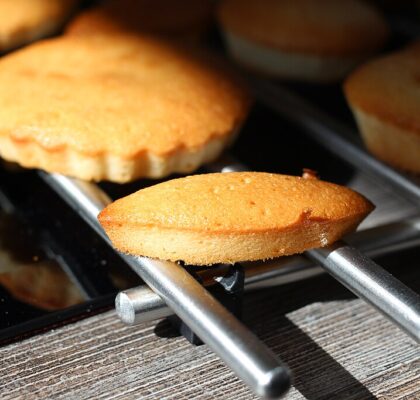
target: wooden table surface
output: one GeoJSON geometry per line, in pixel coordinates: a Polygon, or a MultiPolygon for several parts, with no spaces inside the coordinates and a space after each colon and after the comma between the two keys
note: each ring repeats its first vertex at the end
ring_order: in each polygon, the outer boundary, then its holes
{"type": "MultiPolygon", "coordinates": [[[[5,399],[87,399],[252,399],[256,398],[206,346],[194,347],[181,337],[176,337],[170,325],[165,321],[127,328],[117,318],[114,311],[110,311],[0,349],[0,398],[5,399]]],[[[420,351],[416,343],[362,301],[353,297],[348,291],[326,274],[311,279],[247,294],[245,301],[245,323],[278,355],[289,365],[294,374],[294,385],[286,399],[420,399],[420,351]]],[[[417,265],[411,265],[415,255],[413,250],[382,262],[399,278],[416,290],[420,291],[420,276],[417,265]]]]}

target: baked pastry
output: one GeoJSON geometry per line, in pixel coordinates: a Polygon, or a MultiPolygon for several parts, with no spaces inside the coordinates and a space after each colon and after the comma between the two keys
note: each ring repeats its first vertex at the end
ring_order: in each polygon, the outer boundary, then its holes
{"type": "Polygon", "coordinates": [[[159,178],[174,172],[191,172],[203,163],[213,160],[232,142],[247,113],[250,102],[246,91],[233,74],[222,65],[207,56],[178,48],[160,41],[133,35],[96,35],[88,37],[68,36],[42,41],[0,59],[0,155],[7,160],[15,161],[26,167],[33,167],[74,176],[82,179],[126,182],[139,177],[159,178]]]}
{"type": "Polygon", "coordinates": [[[39,259],[33,254],[38,254],[39,250],[33,242],[19,241],[20,232],[23,228],[14,218],[0,210],[0,283],[14,298],[42,309],[50,310],[61,309],[79,303],[83,301],[81,293],[64,272],[54,261],[46,259],[39,259]]]}
{"type": "Polygon", "coordinates": [[[66,34],[86,35],[100,33],[128,32],[133,33],[147,33],[163,35],[173,38],[186,39],[199,37],[208,27],[211,21],[213,13],[214,1],[210,0],[185,0],[181,1],[165,0],[106,0],[80,14],[67,26],[66,34]]]}
{"type": "Polygon", "coordinates": [[[369,151],[382,160],[394,166],[411,172],[420,173],[420,116],[419,112],[420,102],[420,41],[400,51],[376,59],[360,67],[349,76],[345,82],[344,89],[347,99],[356,119],[362,136],[369,151]]]}
{"type": "Polygon", "coordinates": [[[122,252],[174,261],[182,260],[189,264],[205,265],[265,259],[302,252],[310,248],[327,246],[355,228],[373,208],[372,204],[362,196],[347,188],[313,178],[307,179],[299,177],[255,172],[237,172],[198,175],[172,180],[139,191],[109,205],[99,215],[99,220],[115,247],[122,252]]]}
{"type": "Polygon", "coordinates": [[[331,82],[343,78],[352,68],[381,47],[388,36],[388,27],[381,15],[370,5],[358,0],[230,0],[224,0],[219,10],[219,18],[229,50],[237,61],[250,69],[273,77],[314,82],[331,82]]]}
{"type": "Polygon", "coordinates": [[[55,33],[69,17],[78,1],[76,0],[0,0],[0,14],[2,17],[2,21],[0,25],[0,52],[12,49],[38,39],[55,33]]]}
{"type": "MultiPolygon", "coordinates": [[[[47,310],[55,310],[65,308],[82,302],[83,298],[79,290],[70,280],[60,267],[51,261],[44,261],[36,264],[16,264],[4,272],[0,267],[0,285],[4,287],[17,299],[25,303],[47,310]]],[[[0,260],[3,260],[3,253],[0,249],[0,260]]]]}

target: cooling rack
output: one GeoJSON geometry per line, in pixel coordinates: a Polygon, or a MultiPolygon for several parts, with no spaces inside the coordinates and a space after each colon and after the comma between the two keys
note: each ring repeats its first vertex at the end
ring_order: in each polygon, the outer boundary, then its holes
{"type": "MultiPolygon", "coordinates": [[[[182,266],[177,264],[121,254],[122,259],[136,272],[147,285],[120,292],[116,298],[116,309],[122,321],[128,324],[135,324],[175,314],[204,342],[257,394],[266,398],[276,397],[284,393],[290,385],[290,374],[287,367],[219,302],[182,266]]],[[[419,216],[358,232],[348,238],[349,244],[340,242],[326,248],[310,250],[302,256],[289,257],[262,264],[250,263],[245,267],[244,290],[257,289],[281,283],[289,279],[309,277],[326,271],[354,293],[372,305],[415,340],[420,341],[420,296],[406,286],[371,260],[368,255],[382,255],[405,248],[419,245],[419,216]]],[[[405,198],[418,208],[420,195],[420,187],[416,179],[403,174],[381,163],[368,154],[346,126],[328,116],[296,92],[277,84],[270,84],[254,79],[251,83],[259,100],[301,127],[334,154],[349,163],[356,169],[373,177],[405,198]]],[[[97,215],[111,200],[103,190],[96,185],[60,175],[40,172],[43,179],[109,244],[108,240],[97,220],[97,215]]],[[[245,165],[230,158],[212,164],[208,169],[212,171],[228,172],[248,169],[245,165]]],[[[205,282],[219,279],[227,272],[228,266],[218,266],[209,280],[209,272],[205,270],[197,273],[206,276],[205,282]]]]}

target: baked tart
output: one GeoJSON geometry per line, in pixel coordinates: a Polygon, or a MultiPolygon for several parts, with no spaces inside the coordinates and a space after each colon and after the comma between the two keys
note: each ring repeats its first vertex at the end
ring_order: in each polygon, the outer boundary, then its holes
{"type": "Polygon", "coordinates": [[[88,37],[68,36],[41,41],[0,59],[0,155],[7,160],[16,162],[25,167],[42,169],[94,181],[106,180],[123,183],[142,177],[159,178],[176,172],[187,173],[216,158],[234,139],[249,110],[250,99],[242,84],[226,66],[208,55],[181,48],[168,43],[136,35],[96,35],[88,37]]]}

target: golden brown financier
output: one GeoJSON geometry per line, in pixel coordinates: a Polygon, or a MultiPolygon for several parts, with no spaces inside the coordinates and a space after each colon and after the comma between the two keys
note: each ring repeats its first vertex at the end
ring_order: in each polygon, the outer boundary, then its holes
{"type": "Polygon", "coordinates": [[[327,246],[353,230],[373,209],[373,205],[361,195],[345,187],[322,181],[315,178],[307,179],[299,177],[257,172],[238,172],[197,175],[168,181],[139,191],[115,202],[104,209],[99,216],[99,220],[116,248],[127,253],[174,261],[182,260],[189,264],[206,265],[265,259],[302,252],[311,248],[327,246]]]}

